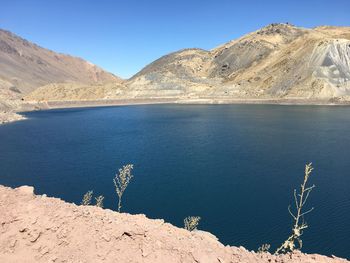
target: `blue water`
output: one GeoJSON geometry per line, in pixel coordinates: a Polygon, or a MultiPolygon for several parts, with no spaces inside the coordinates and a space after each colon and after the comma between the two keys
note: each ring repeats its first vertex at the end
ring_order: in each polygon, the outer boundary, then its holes
{"type": "Polygon", "coordinates": [[[309,198],[309,206],[316,209],[305,217],[310,226],[305,232],[303,238],[304,244],[303,251],[350,258],[350,107],[251,105],[163,105],[153,106],[135,106],[58,110],[26,113],[28,120],[0,126],[0,183],[8,186],[33,185],[38,193],[43,193],[79,204],[83,194],[92,188],[97,195],[102,194],[106,197],[105,207],[116,209],[117,201],[112,180],[117,169],[128,163],[134,164],[134,178],[125,193],[123,210],[132,213],[144,213],[151,218],[162,218],[178,226],[182,226],[184,217],[197,214],[203,218],[198,228],[214,233],[224,244],[239,245],[256,250],[262,243],[271,243],[273,250],[284,241],[290,232],[292,221],[287,209],[288,204],[293,203],[292,192],[302,182],[305,162],[313,162],[315,169],[309,181],[317,186],[309,198]]]}

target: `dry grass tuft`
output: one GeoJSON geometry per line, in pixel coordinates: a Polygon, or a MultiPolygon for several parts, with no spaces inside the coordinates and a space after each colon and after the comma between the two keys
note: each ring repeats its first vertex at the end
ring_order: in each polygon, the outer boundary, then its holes
{"type": "Polygon", "coordinates": [[[258,249],[258,251],[256,252],[260,253],[264,253],[269,252],[271,245],[269,244],[262,244],[258,249]]]}
{"type": "Polygon", "coordinates": [[[95,197],[96,202],[96,206],[102,208],[103,208],[103,204],[104,196],[100,195],[101,196],[95,197]]]}
{"type": "Polygon", "coordinates": [[[81,204],[82,205],[90,205],[91,203],[93,192],[92,190],[84,194],[81,204]]]}
{"type": "Polygon", "coordinates": [[[184,219],[184,223],[185,229],[189,231],[193,231],[193,230],[197,229],[197,227],[201,218],[198,216],[189,216],[184,219]]]}

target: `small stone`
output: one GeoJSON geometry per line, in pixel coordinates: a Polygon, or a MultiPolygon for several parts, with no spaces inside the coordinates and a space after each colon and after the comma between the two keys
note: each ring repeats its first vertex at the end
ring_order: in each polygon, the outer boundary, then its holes
{"type": "Polygon", "coordinates": [[[20,231],[22,233],[27,231],[29,229],[25,227],[23,227],[19,229],[19,233],[20,231]]]}
{"type": "Polygon", "coordinates": [[[41,235],[43,233],[39,232],[35,232],[37,233],[32,234],[30,239],[29,240],[33,243],[37,241],[41,235]]]}
{"type": "Polygon", "coordinates": [[[45,255],[46,254],[50,252],[48,251],[50,251],[48,247],[45,247],[40,251],[41,255],[45,255]]]}
{"type": "Polygon", "coordinates": [[[15,239],[10,242],[10,247],[13,248],[16,246],[17,240],[15,239]]]}
{"type": "Polygon", "coordinates": [[[50,258],[49,261],[50,262],[54,262],[59,258],[55,256],[54,256],[50,258]]]}
{"type": "Polygon", "coordinates": [[[103,234],[101,238],[108,242],[110,242],[111,238],[111,237],[104,234],[104,236],[103,234]]]}

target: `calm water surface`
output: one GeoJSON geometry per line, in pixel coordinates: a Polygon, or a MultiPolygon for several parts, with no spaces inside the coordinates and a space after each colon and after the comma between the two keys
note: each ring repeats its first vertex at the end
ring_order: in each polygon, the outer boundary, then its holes
{"type": "Polygon", "coordinates": [[[144,213],[151,218],[162,218],[178,226],[182,226],[183,218],[189,215],[198,215],[202,217],[200,228],[214,233],[224,244],[239,245],[255,250],[263,243],[270,243],[274,249],[286,238],[290,230],[292,222],[287,210],[288,204],[293,202],[291,191],[301,183],[305,162],[313,162],[315,169],[310,180],[318,186],[309,197],[309,205],[316,208],[306,219],[310,227],[304,234],[304,251],[335,255],[350,258],[350,107],[302,106],[236,105],[186,106],[182,105],[134,106],[43,111],[26,113],[29,120],[0,126],[0,183],[8,186],[33,185],[38,193],[43,193],[79,204],[83,194],[92,188],[96,194],[106,195],[105,207],[116,209],[117,200],[112,180],[117,169],[127,163],[134,163],[134,177],[124,196],[124,211],[132,213],[144,213]]]}

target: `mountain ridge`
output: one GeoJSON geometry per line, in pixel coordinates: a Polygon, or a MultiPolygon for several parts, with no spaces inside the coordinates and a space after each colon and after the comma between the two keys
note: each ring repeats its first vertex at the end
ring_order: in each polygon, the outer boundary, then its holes
{"type": "Polygon", "coordinates": [[[105,71],[101,68],[81,58],[61,53],[55,52],[28,41],[13,33],[4,29],[0,29],[0,88],[3,90],[7,89],[8,93],[12,92],[26,94],[41,86],[58,82],[74,82],[88,84],[105,83],[112,82],[121,83],[123,80],[111,73],[105,71]]]}
{"type": "Polygon", "coordinates": [[[334,27],[324,26],[311,29],[296,27],[290,24],[271,24],[263,28],[221,45],[209,51],[204,51],[206,57],[196,65],[191,67],[191,63],[195,64],[195,59],[201,55],[192,52],[192,62],[184,61],[181,57],[181,51],[169,54],[174,58],[167,57],[169,63],[155,68],[153,62],[140,71],[149,74],[139,74],[129,80],[127,84],[134,97],[148,96],[142,86],[149,85],[149,93],[154,94],[154,90],[163,91],[163,96],[181,96],[185,97],[189,94],[199,97],[204,97],[253,99],[280,98],[317,99],[321,100],[339,98],[347,101],[350,94],[349,78],[342,76],[334,76],[330,79],[331,73],[341,67],[347,76],[350,71],[347,67],[350,56],[350,49],[345,47],[350,41],[350,27],[334,27]],[[338,50],[331,41],[344,41],[343,50],[333,64],[325,65],[317,62],[312,56],[319,55],[326,59],[330,49],[338,50]],[[190,70],[183,74],[175,68],[183,68],[190,67],[192,71],[192,79],[184,85],[183,75],[189,74],[190,70]],[[171,60],[176,60],[176,65],[166,72],[161,69],[171,67],[171,60]],[[319,43],[326,45],[325,49],[316,49],[319,43]],[[325,75],[316,74],[317,71],[326,71],[325,75]],[[202,76],[201,82],[196,80],[196,76],[202,76]],[[338,59],[345,56],[345,61],[338,59]]]}
{"type": "Polygon", "coordinates": [[[350,27],[322,26],[311,28],[297,27],[288,23],[274,23],[208,50],[197,48],[187,48],[167,54],[147,65],[129,79],[123,80],[82,59],[44,49],[8,31],[0,30],[0,101],[0,105],[9,105],[8,101],[21,99],[32,102],[68,101],[127,100],[148,100],[152,101],[169,100],[184,102],[222,102],[233,103],[237,101],[274,101],[303,102],[313,104],[317,101],[342,104],[350,102],[350,27]],[[8,44],[10,38],[16,45],[8,44]],[[49,65],[45,72],[45,63],[49,65]],[[10,67],[1,66],[7,63],[10,67]]]}
{"type": "Polygon", "coordinates": [[[129,92],[135,97],[140,97],[150,95],[155,96],[157,89],[163,96],[192,97],[239,98],[244,99],[289,98],[307,99],[312,98],[321,100],[339,98],[347,101],[350,94],[349,79],[343,75],[336,76],[339,67],[346,76],[350,73],[348,65],[342,58],[346,57],[346,61],[350,58],[350,49],[346,47],[350,40],[350,27],[336,27],[324,26],[311,29],[296,27],[290,24],[271,24],[263,28],[221,45],[208,51],[197,52],[193,51],[190,58],[183,55],[186,50],[172,53],[157,60],[158,65],[152,63],[148,65],[128,81],[129,92]],[[332,41],[339,42],[344,42],[342,50],[332,61],[331,65],[324,65],[322,60],[315,60],[315,55],[324,59],[328,59],[330,50],[340,50],[332,41]],[[165,64],[158,62],[167,57],[165,64]],[[322,76],[315,72],[326,71],[322,76]],[[332,71],[336,72],[331,80],[332,71]],[[322,49],[316,45],[326,46],[322,49]],[[188,75],[193,78],[183,78],[188,75]],[[142,87],[148,87],[149,91],[142,87]]]}

